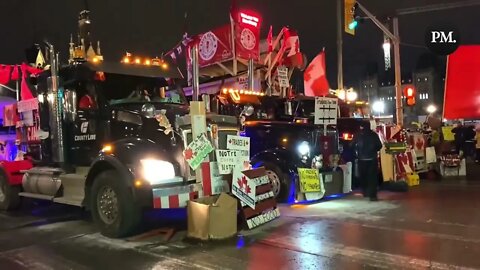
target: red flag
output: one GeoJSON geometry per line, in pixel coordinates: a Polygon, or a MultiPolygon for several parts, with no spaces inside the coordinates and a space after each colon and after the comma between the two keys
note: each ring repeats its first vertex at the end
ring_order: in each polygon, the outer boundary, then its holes
{"type": "Polygon", "coordinates": [[[271,25],[269,31],[267,38],[268,46],[268,52],[272,52],[273,50],[273,29],[271,25]]]}
{"type": "Polygon", "coordinates": [[[287,51],[288,51],[287,57],[290,57],[299,53],[300,52],[299,43],[299,37],[296,31],[286,28],[284,28],[284,46],[285,46],[287,51]]]}
{"type": "Polygon", "coordinates": [[[305,71],[304,74],[304,90],[305,96],[324,96],[328,94],[330,89],[328,81],[326,76],[325,57],[325,52],[323,51],[316,56],[305,71]]]}
{"type": "Polygon", "coordinates": [[[31,70],[32,72],[36,71],[31,67],[25,64],[22,64],[21,66],[22,74],[21,89],[20,94],[21,100],[26,100],[34,98],[31,91],[30,87],[27,81],[29,74],[28,74],[31,70]]]}
{"type": "Polygon", "coordinates": [[[10,81],[10,74],[12,70],[12,66],[8,65],[1,65],[0,68],[0,84],[4,84],[5,85],[9,83],[10,81]]]}
{"type": "Polygon", "coordinates": [[[18,64],[17,66],[16,64],[13,68],[13,71],[11,75],[11,80],[17,81],[20,77],[18,64]]]}

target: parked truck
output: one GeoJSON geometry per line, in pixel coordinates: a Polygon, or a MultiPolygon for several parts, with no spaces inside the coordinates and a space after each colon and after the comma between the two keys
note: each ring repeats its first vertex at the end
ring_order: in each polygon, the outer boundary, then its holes
{"type": "MultiPolygon", "coordinates": [[[[53,56],[50,69],[39,75],[33,100],[20,102],[38,102],[40,127],[37,133],[39,143],[30,143],[31,152],[24,161],[3,161],[0,167],[0,210],[13,210],[20,206],[20,198],[25,197],[52,201],[57,203],[78,206],[91,210],[93,219],[105,236],[120,237],[133,233],[142,220],[142,210],[149,208],[176,208],[186,206],[187,201],[202,196],[202,184],[184,159],[182,152],[193,139],[188,104],[182,89],[176,83],[180,75],[173,69],[158,66],[130,65],[100,61],[78,62],[59,68],[57,60],[53,56]],[[88,101],[86,106],[82,99],[88,101]]],[[[217,137],[220,145],[225,145],[227,134],[238,135],[237,120],[233,117],[208,114],[207,118],[208,138],[217,137]]],[[[50,55],[55,55],[54,47],[50,45],[50,55]]]]}

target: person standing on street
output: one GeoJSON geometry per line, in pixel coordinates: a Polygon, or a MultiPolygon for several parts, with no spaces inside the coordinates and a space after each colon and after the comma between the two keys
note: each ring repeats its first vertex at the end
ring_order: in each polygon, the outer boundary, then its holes
{"type": "Polygon", "coordinates": [[[368,122],[362,122],[359,133],[354,138],[352,142],[357,155],[359,164],[358,163],[360,177],[362,186],[362,190],[364,197],[369,197],[371,201],[378,201],[377,195],[378,179],[378,151],[382,149],[382,144],[377,133],[371,130],[370,123],[368,122]]]}

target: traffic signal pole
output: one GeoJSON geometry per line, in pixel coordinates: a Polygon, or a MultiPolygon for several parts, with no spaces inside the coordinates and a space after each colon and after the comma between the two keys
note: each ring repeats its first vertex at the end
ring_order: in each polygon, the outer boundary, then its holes
{"type": "Polygon", "coordinates": [[[342,10],[343,12],[342,6],[342,2],[345,0],[337,0],[337,69],[338,67],[337,74],[337,87],[339,90],[343,90],[344,86],[343,81],[343,37],[342,10]]]}
{"type": "Polygon", "coordinates": [[[402,96],[401,81],[401,76],[400,53],[400,38],[399,33],[398,18],[396,17],[393,18],[393,22],[394,34],[388,28],[388,27],[383,24],[370,12],[361,4],[357,2],[358,6],[365,14],[376,26],[382,30],[384,34],[388,36],[392,41],[394,49],[395,88],[396,106],[396,121],[397,125],[403,127],[404,121],[402,96]]]}

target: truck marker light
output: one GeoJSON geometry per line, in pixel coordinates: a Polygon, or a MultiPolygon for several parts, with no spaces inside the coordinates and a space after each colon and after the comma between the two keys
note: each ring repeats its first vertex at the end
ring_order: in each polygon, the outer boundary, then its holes
{"type": "Polygon", "coordinates": [[[137,188],[142,186],[142,184],[143,184],[141,180],[136,180],[134,184],[135,184],[135,188],[136,186],[137,188]]]}
{"type": "Polygon", "coordinates": [[[282,141],[283,143],[287,143],[288,142],[288,138],[283,138],[282,141]]]}
{"type": "Polygon", "coordinates": [[[108,145],[104,145],[101,151],[103,152],[110,153],[112,150],[113,149],[112,146],[107,144],[108,145]]]}

